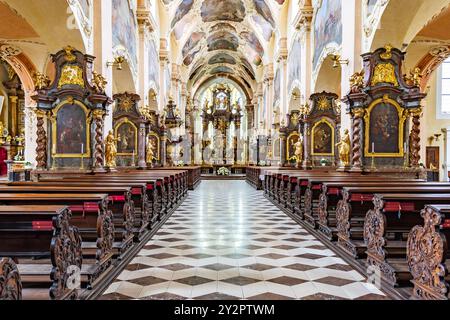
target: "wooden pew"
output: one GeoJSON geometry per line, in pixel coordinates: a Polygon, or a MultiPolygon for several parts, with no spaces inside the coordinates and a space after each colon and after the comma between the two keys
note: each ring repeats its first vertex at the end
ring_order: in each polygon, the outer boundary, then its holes
{"type": "MultiPolygon", "coordinates": [[[[411,194],[409,187],[404,193],[389,194],[391,193],[374,194],[373,202],[375,207],[367,212],[364,223],[364,241],[367,247],[367,257],[366,264],[374,270],[380,270],[381,276],[390,284],[394,286],[403,284],[412,279],[408,266],[406,257],[407,239],[408,235],[412,228],[422,222],[420,214],[421,210],[428,204],[450,204],[450,193],[411,194]]],[[[446,192],[450,192],[449,187],[446,192]]]]}
{"type": "Polygon", "coordinates": [[[399,186],[388,186],[386,184],[376,187],[362,187],[358,186],[350,187],[344,187],[342,191],[342,200],[339,201],[336,211],[336,220],[337,228],[338,246],[354,258],[366,258],[366,246],[363,233],[364,229],[364,224],[367,212],[374,208],[374,195],[383,192],[400,194],[406,192],[414,196],[419,196],[422,194],[445,193],[450,193],[450,187],[430,186],[421,185],[399,186]]]}
{"type": "Polygon", "coordinates": [[[83,275],[81,237],[78,229],[70,224],[71,212],[68,207],[54,206],[0,206],[0,256],[9,257],[15,260],[17,264],[16,270],[8,260],[0,266],[3,274],[3,267],[7,268],[6,272],[10,278],[14,286],[6,290],[5,294],[13,298],[20,298],[19,292],[22,288],[45,287],[44,292],[49,292],[51,299],[75,299],[78,295],[77,288],[69,286],[70,278],[77,269],[83,275]],[[21,285],[17,282],[20,273],[21,285]]]}
{"type": "Polygon", "coordinates": [[[378,182],[387,184],[400,182],[401,183],[409,182],[407,183],[414,183],[421,180],[414,179],[410,180],[395,177],[386,182],[386,177],[381,177],[376,175],[364,176],[360,176],[351,177],[347,176],[316,177],[308,177],[308,183],[305,192],[303,206],[301,210],[304,216],[306,222],[314,228],[318,228],[320,204],[320,198],[323,192],[322,187],[323,183],[328,182],[349,182],[347,183],[356,182],[378,182]]]}
{"type": "Polygon", "coordinates": [[[450,278],[448,272],[450,268],[450,205],[428,205],[420,212],[423,219],[423,224],[416,226],[410,231],[407,242],[407,259],[408,265],[412,278],[413,289],[412,298],[424,300],[445,300],[449,299],[449,286],[450,278]]]}
{"type": "MultiPolygon", "coordinates": [[[[67,186],[94,187],[118,186],[119,187],[131,187],[131,197],[134,203],[135,211],[135,229],[142,230],[147,223],[150,230],[153,228],[157,221],[161,210],[161,202],[158,197],[158,193],[153,191],[156,189],[154,182],[141,182],[132,180],[108,181],[101,180],[99,181],[85,179],[81,177],[72,177],[69,179],[53,179],[43,180],[39,182],[20,182],[8,183],[8,185],[37,185],[49,185],[51,186],[63,184],[67,186]]],[[[139,238],[136,240],[140,240],[141,234],[139,234],[139,238]]]]}
{"type": "Polygon", "coordinates": [[[20,276],[19,271],[15,262],[10,258],[0,258],[0,300],[22,300],[22,284],[20,276]]]}
{"type": "Polygon", "coordinates": [[[421,180],[392,180],[388,181],[353,181],[349,182],[345,181],[325,182],[322,185],[322,190],[319,198],[318,213],[318,230],[325,235],[328,239],[333,241],[337,239],[336,211],[338,203],[342,198],[342,189],[345,187],[372,187],[395,186],[403,186],[401,185],[410,186],[414,185],[437,186],[450,186],[450,183],[441,183],[435,182],[431,183],[421,180]]]}
{"type": "Polygon", "coordinates": [[[80,231],[83,241],[82,245],[83,255],[88,263],[84,264],[83,272],[85,281],[83,283],[89,290],[94,284],[111,266],[114,254],[119,258],[123,257],[128,249],[132,244],[132,237],[126,237],[126,232],[115,233],[114,223],[114,219],[111,211],[108,207],[109,203],[107,194],[50,194],[28,193],[0,193],[0,208],[3,206],[22,206],[26,205],[30,206],[49,206],[53,205],[64,206],[68,206],[71,212],[70,224],[76,226],[80,231]],[[119,241],[114,242],[115,238],[119,241]]]}
{"type": "Polygon", "coordinates": [[[135,191],[131,186],[121,185],[110,185],[95,183],[91,183],[82,185],[78,184],[69,184],[66,182],[62,181],[60,182],[32,182],[10,183],[7,185],[0,185],[0,193],[16,192],[21,193],[98,193],[106,193],[109,197],[110,208],[115,218],[115,222],[116,230],[125,229],[130,233],[133,232],[137,240],[141,239],[149,229],[149,219],[148,210],[142,198],[142,187],[135,191]],[[135,206],[136,202],[138,204],[139,214],[135,206]],[[133,197],[138,197],[138,199],[133,199],[133,197]],[[142,207],[145,208],[141,213],[142,207]]]}

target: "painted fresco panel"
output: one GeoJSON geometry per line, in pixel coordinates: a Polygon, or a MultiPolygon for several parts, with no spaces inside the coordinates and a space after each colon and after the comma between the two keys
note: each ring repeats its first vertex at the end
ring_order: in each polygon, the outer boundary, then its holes
{"type": "Polygon", "coordinates": [[[316,68],[319,59],[326,46],[331,43],[337,43],[339,46],[342,42],[341,0],[323,0],[321,6],[316,15],[314,22],[314,54],[313,61],[314,69],[316,68]]]}
{"type": "Polygon", "coordinates": [[[300,81],[301,75],[301,52],[302,48],[300,40],[298,39],[299,40],[295,40],[288,59],[288,69],[289,67],[288,76],[288,90],[292,90],[292,85],[296,79],[300,81]]]}
{"type": "Polygon", "coordinates": [[[112,24],[113,28],[112,32],[113,46],[123,46],[129,53],[134,70],[137,70],[137,28],[135,18],[132,10],[130,7],[129,1],[121,0],[112,0],[112,24]]]}

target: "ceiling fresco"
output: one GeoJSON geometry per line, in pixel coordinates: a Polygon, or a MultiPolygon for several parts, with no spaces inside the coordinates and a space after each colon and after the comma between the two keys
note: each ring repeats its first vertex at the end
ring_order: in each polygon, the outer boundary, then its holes
{"type": "Polygon", "coordinates": [[[191,82],[204,81],[213,74],[220,73],[231,73],[246,84],[255,82],[256,67],[268,62],[269,57],[265,54],[269,50],[272,39],[276,31],[277,22],[282,6],[287,2],[283,0],[184,0],[180,1],[162,0],[172,13],[171,21],[171,34],[180,49],[180,60],[188,69],[191,82]]]}
{"type": "Polygon", "coordinates": [[[226,50],[237,51],[237,50],[239,46],[239,40],[237,36],[227,31],[218,31],[208,37],[207,41],[208,45],[208,51],[221,50],[226,50]]]}
{"type": "Polygon", "coordinates": [[[243,21],[246,15],[244,3],[240,0],[205,0],[202,4],[201,11],[201,15],[203,22],[210,22],[219,20],[239,22],[243,21]]]}
{"type": "Polygon", "coordinates": [[[218,53],[208,60],[208,64],[216,64],[220,63],[223,64],[225,63],[234,65],[236,64],[236,60],[230,55],[226,53],[218,53]]]}

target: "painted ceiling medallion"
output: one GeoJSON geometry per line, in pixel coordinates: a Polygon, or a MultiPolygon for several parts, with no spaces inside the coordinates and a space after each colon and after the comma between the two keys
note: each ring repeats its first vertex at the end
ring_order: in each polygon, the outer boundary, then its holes
{"type": "Polygon", "coordinates": [[[245,18],[245,8],[244,3],[240,0],[206,0],[202,3],[201,12],[201,17],[204,22],[211,22],[219,20],[231,21],[238,22],[242,22],[245,18]]]}

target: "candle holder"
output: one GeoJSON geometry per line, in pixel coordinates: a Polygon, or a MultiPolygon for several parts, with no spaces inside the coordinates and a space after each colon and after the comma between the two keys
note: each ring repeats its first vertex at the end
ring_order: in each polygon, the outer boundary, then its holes
{"type": "Polygon", "coordinates": [[[80,169],[83,170],[84,170],[84,154],[81,155],[81,160],[80,169]]]}
{"type": "Polygon", "coordinates": [[[57,169],[56,154],[55,152],[52,152],[52,169],[57,169]]]}

